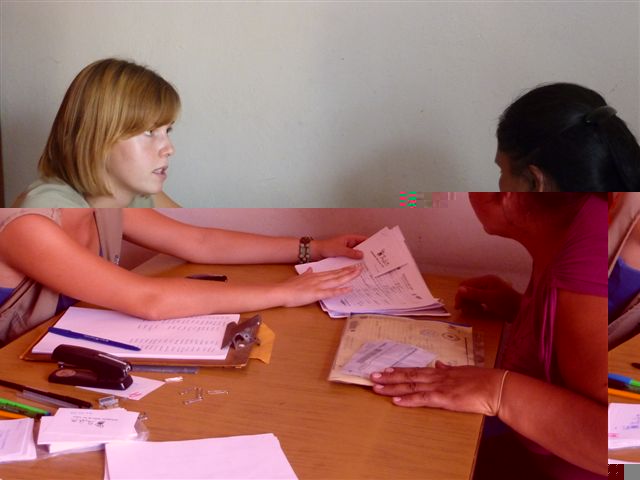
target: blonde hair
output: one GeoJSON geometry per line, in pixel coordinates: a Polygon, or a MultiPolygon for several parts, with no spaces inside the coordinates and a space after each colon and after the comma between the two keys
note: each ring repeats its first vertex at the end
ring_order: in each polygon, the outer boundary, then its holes
{"type": "Polygon", "coordinates": [[[46,145],[38,166],[41,176],[45,178],[59,178],[81,194],[96,195],[107,195],[111,194],[105,181],[106,162],[113,146],[119,141],[175,121],[180,109],[180,98],[174,87],[153,71],[137,64],[119,59],[108,58],[94,62],[86,67],[76,76],[66,93],[55,119],[46,145]]]}

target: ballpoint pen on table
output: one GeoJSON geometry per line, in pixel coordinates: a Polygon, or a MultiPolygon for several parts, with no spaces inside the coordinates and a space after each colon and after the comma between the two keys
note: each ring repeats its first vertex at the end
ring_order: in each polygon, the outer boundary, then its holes
{"type": "Polygon", "coordinates": [[[640,387],[633,386],[623,382],[615,379],[609,378],[608,381],[608,387],[619,390],[631,392],[640,393],[640,387]]]}
{"type": "Polygon", "coordinates": [[[613,380],[624,383],[624,384],[636,387],[640,387],[640,381],[618,374],[613,373],[609,373],[608,375],[608,379],[613,380]]]}
{"type": "Polygon", "coordinates": [[[92,403],[72,397],[62,395],[37,389],[16,383],[0,379],[0,386],[16,390],[24,394],[28,392],[39,395],[44,399],[49,399],[52,401],[65,402],[70,406],[81,408],[92,408],[92,403]]]}
{"type": "Polygon", "coordinates": [[[112,340],[99,337],[69,330],[55,327],[49,327],[48,332],[71,338],[85,340],[93,342],[134,351],[138,351],[142,350],[139,347],[112,340]]]}

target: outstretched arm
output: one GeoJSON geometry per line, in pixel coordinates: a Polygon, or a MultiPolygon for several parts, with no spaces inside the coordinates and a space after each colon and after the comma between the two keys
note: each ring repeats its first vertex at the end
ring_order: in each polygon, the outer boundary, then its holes
{"type": "MultiPolygon", "coordinates": [[[[194,263],[250,264],[261,263],[296,263],[299,251],[299,239],[291,237],[275,237],[230,231],[220,229],[199,227],[179,222],[149,209],[123,209],[124,237],[134,243],[161,252],[170,254],[194,263]]],[[[359,235],[345,235],[325,240],[312,240],[311,245],[311,259],[315,260],[329,256],[348,256],[352,258],[362,258],[362,253],[352,248],[366,238],[359,235]]]]}
{"type": "Polygon", "coordinates": [[[177,278],[149,278],[130,272],[99,257],[79,244],[50,219],[37,215],[26,215],[11,222],[0,234],[0,259],[16,271],[45,285],[53,290],[87,302],[148,319],[159,319],[210,313],[233,313],[263,309],[278,306],[296,306],[314,302],[319,299],[342,294],[349,290],[343,286],[359,274],[359,267],[323,273],[308,273],[277,284],[238,285],[231,283],[207,282],[177,278]]]}

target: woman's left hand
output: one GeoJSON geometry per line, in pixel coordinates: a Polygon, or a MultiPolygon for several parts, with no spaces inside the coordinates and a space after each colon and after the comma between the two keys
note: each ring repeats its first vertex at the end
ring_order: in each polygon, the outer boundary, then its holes
{"type": "Polygon", "coordinates": [[[497,414],[501,387],[504,370],[468,366],[454,367],[448,366],[438,361],[435,368],[428,367],[416,368],[389,368],[382,372],[373,373],[369,378],[374,384],[373,391],[378,394],[392,397],[395,405],[408,407],[432,407],[463,412],[478,413],[492,416],[497,414]]]}
{"type": "Polygon", "coordinates": [[[360,259],[364,256],[362,252],[353,248],[366,239],[366,236],[352,234],[348,234],[323,240],[313,240],[311,243],[311,257],[314,261],[329,257],[335,257],[342,256],[355,259],[360,259]]]}

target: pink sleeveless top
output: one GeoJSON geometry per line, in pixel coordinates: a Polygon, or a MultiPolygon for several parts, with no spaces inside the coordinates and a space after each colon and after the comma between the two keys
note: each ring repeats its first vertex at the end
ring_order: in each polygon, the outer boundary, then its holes
{"type": "MultiPolygon", "coordinates": [[[[574,219],[563,247],[537,283],[531,281],[524,295],[517,318],[508,328],[508,335],[502,357],[501,366],[551,383],[562,385],[554,355],[554,329],[558,291],[563,290],[584,294],[606,297],[608,295],[607,262],[608,226],[607,222],[608,208],[605,200],[591,195],[585,202],[574,219]]],[[[603,329],[607,327],[607,318],[602,318],[603,329]]]]}
{"type": "MultiPolygon", "coordinates": [[[[608,206],[605,200],[591,195],[585,202],[572,222],[563,247],[537,283],[531,281],[524,295],[519,312],[514,322],[509,326],[500,366],[563,387],[554,350],[554,329],[558,291],[563,290],[584,294],[606,297],[608,293],[607,282],[608,206]]],[[[545,469],[552,477],[568,480],[602,478],[556,457],[545,469]]],[[[548,457],[550,453],[535,443],[523,437],[518,436],[531,452],[548,457]]],[[[603,317],[601,321],[603,330],[607,328],[607,318],[603,317]]]]}

